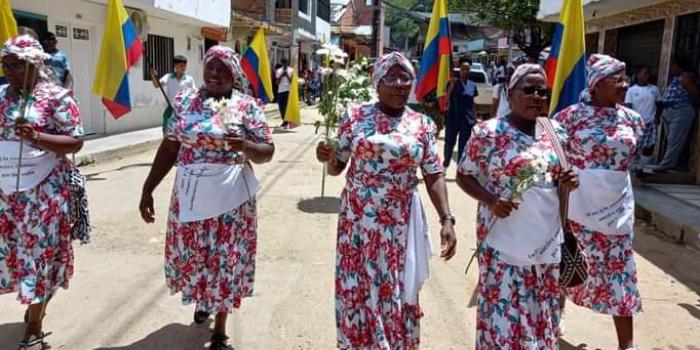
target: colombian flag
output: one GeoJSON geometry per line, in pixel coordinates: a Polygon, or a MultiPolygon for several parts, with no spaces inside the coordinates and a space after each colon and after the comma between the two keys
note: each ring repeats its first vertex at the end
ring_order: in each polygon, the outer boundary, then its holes
{"type": "Polygon", "coordinates": [[[106,109],[112,114],[115,119],[131,111],[131,104],[128,77],[128,71],[141,57],[143,53],[143,46],[137,34],[135,27],[129,18],[121,0],[109,0],[107,14],[99,59],[97,65],[96,74],[93,85],[93,94],[102,97],[102,101],[106,109]]]}
{"type": "Polygon", "coordinates": [[[586,88],[586,70],[584,15],[583,8],[581,0],[568,0],[563,2],[559,20],[557,24],[554,39],[546,66],[549,81],[548,85],[552,91],[552,96],[550,104],[550,115],[553,115],[565,108],[578,102],[580,93],[586,88]]]}
{"type": "Polygon", "coordinates": [[[451,58],[452,46],[449,28],[447,5],[446,0],[435,0],[432,15],[428,30],[424,47],[424,51],[420,62],[420,66],[415,93],[417,100],[423,102],[428,94],[435,90],[443,112],[445,107],[447,98],[446,93],[447,86],[451,76],[451,58]]]}
{"type": "Polygon", "coordinates": [[[260,99],[267,103],[272,102],[274,98],[272,86],[271,71],[267,53],[264,29],[260,28],[253,38],[241,61],[242,67],[249,81],[255,97],[260,99]]]}
{"type": "MultiPolygon", "coordinates": [[[[0,44],[4,44],[8,40],[14,37],[18,34],[16,21],[15,21],[9,0],[0,0],[0,44]]],[[[3,77],[4,75],[3,71],[0,68],[0,77],[3,77]]]]}

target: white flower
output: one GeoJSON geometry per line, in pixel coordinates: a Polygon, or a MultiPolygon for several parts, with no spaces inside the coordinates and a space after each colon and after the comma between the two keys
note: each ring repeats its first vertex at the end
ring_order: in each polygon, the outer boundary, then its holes
{"type": "Polygon", "coordinates": [[[230,100],[228,99],[221,99],[217,101],[213,98],[209,98],[204,102],[204,106],[212,111],[214,115],[217,115],[223,124],[229,126],[239,124],[243,123],[242,122],[239,117],[239,114],[232,110],[230,100]]]}

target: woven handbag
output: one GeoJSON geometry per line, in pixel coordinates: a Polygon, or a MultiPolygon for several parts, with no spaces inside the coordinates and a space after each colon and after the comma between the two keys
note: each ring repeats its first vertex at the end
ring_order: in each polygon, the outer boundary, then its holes
{"type": "MultiPolygon", "coordinates": [[[[581,249],[576,238],[573,234],[571,227],[568,222],[568,211],[569,191],[559,186],[560,210],[561,223],[564,233],[564,241],[561,245],[561,250],[560,273],[559,282],[560,286],[565,288],[577,286],[583,284],[586,280],[588,276],[588,267],[587,258],[585,254],[581,249]]],[[[566,158],[566,155],[559,141],[551,121],[547,118],[542,117],[537,119],[538,124],[543,128],[553,146],[559,160],[562,170],[568,170],[570,167],[566,158]]]]}

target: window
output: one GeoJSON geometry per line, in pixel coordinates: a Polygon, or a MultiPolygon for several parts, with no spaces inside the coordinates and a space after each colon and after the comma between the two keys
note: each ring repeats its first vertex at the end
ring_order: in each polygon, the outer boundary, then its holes
{"type": "Polygon", "coordinates": [[[281,9],[291,9],[291,0],[276,0],[276,8],[281,9]]]}
{"type": "Polygon", "coordinates": [[[300,0],[298,1],[299,5],[299,11],[304,13],[305,14],[309,14],[309,0],[300,0]]]}
{"type": "Polygon", "coordinates": [[[677,18],[676,34],[673,57],[680,60],[682,64],[689,65],[686,69],[697,69],[700,58],[700,13],[695,13],[686,15],[677,18]]]}
{"type": "Polygon", "coordinates": [[[174,54],[174,40],[173,38],[149,34],[145,43],[143,71],[143,80],[150,80],[150,69],[152,68],[156,70],[158,78],[168,73],[172,72],[173,68],[172,62],[174,54]]]}
{"type": "Polygon", "coordinates": [[[331,14],[330,0],[318,0],[317,3],[317,17],[327,22],[331,22],[330,17],[331,19],[330,12],[331,14]]]}

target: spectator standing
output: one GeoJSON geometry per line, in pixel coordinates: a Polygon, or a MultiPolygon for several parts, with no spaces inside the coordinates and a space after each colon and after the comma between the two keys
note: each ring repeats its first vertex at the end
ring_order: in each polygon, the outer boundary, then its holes
{"type": "Polygon", "coordinates": [[[625,105],[641,114],[645,125],[644,133],[638,142],[637,148],[641,151],[638,158],[640,165],[648,164],[656,146],[657,130],[656,126],[660,118],[661,96],[658,87],[650,83],[651,73],[649,67],[645,66],[638,66],[636,73],[636,83],[627,91],[625,99],[625,105]]]}
{"type": "Polygon", "coordinates": [[[57,49],[57,42],[55,34],[51,32],[46,32],[41,35],[40,40],[42,46],[45,52],[51,56],[51,57],[45,60],[44,65],[51,71],[50,78],[52,82],[67,89],[72,90],[74,85],[72,76],[70,72],[70,61],[68,56],[64,51],[57,49]]]}
{"type": "Polygon", "coordinates": [[[156,72],[153,68],[151,72],[152,83],[155,88],[159,87],[158,81],[162,87],[164,87],[168,101],[168,105],[163,114],[162,126],[164,131],[172,114],[173,110],[172,105],[177,94],[185,90],[192,89],[196,89],[196,84],[193,77],[187,74],[186,75],[187,61],[187,57],[180,55],[176,55],[173,59],[173,72],[166,74],[157,81],[156,72]]]}
{"type": "Polygon", "coordinates": [[[292,74],[293,76],[293,69],[289,66],[289,62],[285,57],[281,61],[281,67],[276,70],[275,75],[277,82],[277,99],[279,106],[280,113],[283,120],[283,123],[279,126],[283,128],[288,126],[288,122],[284,120],[284,116],[285,116],[290,89],[292,74]]]}
{"type": "Polygon", "coordinates": [[[683,65],[675,61],[671,68],[671,72],[672,78],[664,93],[662,100],[663,104],[662,120],[665,131],[666,139],[666,150],[657,170],[661,171],[682,169],[686,167],[681,164],[682,159],[695,118],[696,114],[691,94],[697,95],[697,87],[692,79],[690,74],[685,71],[683,65]]]}

